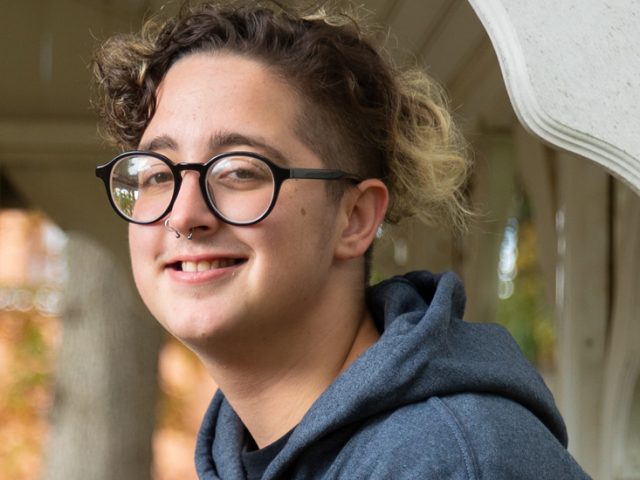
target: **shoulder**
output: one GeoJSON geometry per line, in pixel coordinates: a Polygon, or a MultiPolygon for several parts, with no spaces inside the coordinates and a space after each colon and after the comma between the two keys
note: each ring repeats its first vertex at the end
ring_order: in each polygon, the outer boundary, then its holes
{"type": "Polygon", "coordinates": [[[466,444],[475,457],[477,465],[482,477],[499,478],[574,479],[588,478],[562,444],[532,412],[518,403],[502,397],[488,394],[466,394],[450,396],[434,399],[456,424],[460,435],[464,437],[466,444]]]}
{"type": "Polygon", "coordinates": [[[587,478],[562,445],[531,412],[516,403],[504,398],[485,394],[460,394],[441,397],[433,397],[423,402],[408,405],[377,417],[362,427],[346,446],[351,455],[370,457],[361,459],[375,465],[380,475],[372,474],[371,478],[426,478],[469,479],[574,479],[587,478]]]}

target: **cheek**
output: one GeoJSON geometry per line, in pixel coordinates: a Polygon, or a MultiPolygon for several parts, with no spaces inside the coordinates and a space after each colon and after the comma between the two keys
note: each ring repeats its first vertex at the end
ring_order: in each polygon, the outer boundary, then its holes
{"type": "Polygon", "coordinates": [[[149,287],[150,276],[153,265],[152,258],[153,246],[155,245],[154,238],[154,233],[155,227],[143,226],[132,224],[129,228],[129,244],[131,263],[134,280],[138,289],[143,296],[149,287]]]}
{"type": "Polygon", "coordinates": [[[144,251],[143,247],[144,243],[144,234],[142,230],[141,232],[140,226],[134,225],[129,225],[129,249],[132,266],[135,269],[141,259],[139,258],[144,251]]]}
{"type": "Polygon", "coordinates": [[[279,256],[285,264],[318,262],[327,256],[332,256],[332,249],[334,242],[336,211],[335,206],[327,197],[321,184],[311,185],[306,189],[298,187],[289,191],[278,200],[282,201],[266,220],[271,225],[265,225],[264,234],[264,240],[273,256],[279,256]]]}

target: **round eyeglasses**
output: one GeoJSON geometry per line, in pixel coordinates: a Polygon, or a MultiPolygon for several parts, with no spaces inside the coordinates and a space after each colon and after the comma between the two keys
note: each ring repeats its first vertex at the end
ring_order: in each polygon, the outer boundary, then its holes
{"type": "Polygon", "coordinates": [[[147,151],[133,151],[120,154],[106,164],[96,167],[96,175],[104,182],[112,207],[125,220],[138,224],[152,224],[164,217],[171,210],[178,195],[183,177],[181,172],[191,170],[199,173],[199,183],[203,197],[212,213],[221,220],[232,225],[252,225],[266,218],[275,205],[282,183],[289,179],[345,180],[357,183],[363,180],[356,176],[339,170],[300,168],[282,168],[261,155],[251,152],[231,152],[218,155],[203,164],[191,163],[174,163],[164,155],[147,151]]]}

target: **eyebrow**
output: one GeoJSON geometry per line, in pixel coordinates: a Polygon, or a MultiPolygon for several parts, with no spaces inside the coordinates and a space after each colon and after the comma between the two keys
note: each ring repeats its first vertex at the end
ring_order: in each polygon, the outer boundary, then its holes
{"type": "Polygon", "coordinates": [[[170,136],[166,135],[159,135],[161,136],[154,137],[151,141],[142,143],[139,145],[139,149],[142,150],[154,151],[161,150],[165,149],[175,151],[177,150],[177,144],[170,136]]]}
{"type": "Polygon", "coordinates": [[[272,160],[278,163],[288,164],[286,157],[277,149],[266,142],[263,138],[256,136],[249,136],[235,132],[223,131],[218,131],[211,136],[210,143],[210,147],[211,151],[216,151],[223,147],[247,146],[261,150],[272,160]]]}
{"type": "MultiPolygon", "coordinates": [[[[221,130],[213,134],[209,141],[209,151],[216,152],[225,147],[249,146],[260,150],[274,162],[286,165],[289,163],[286,157],[281,151],[267,143],[262,137],[245,135],[240,133],[221,130]]],[[[151,151],[165,150],[178,151],[177,143],[170,135],[163,134],[139,145],[139,149],[151,151]]]]}

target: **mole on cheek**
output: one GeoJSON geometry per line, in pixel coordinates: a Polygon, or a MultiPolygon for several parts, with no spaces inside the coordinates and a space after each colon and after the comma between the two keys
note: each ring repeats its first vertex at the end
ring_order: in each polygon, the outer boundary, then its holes
{"type": "Polygon", "coordinates": [[[304,217],[306,214],[306,210],[303,208],[301,208],[300,212],[304,217]]]}

